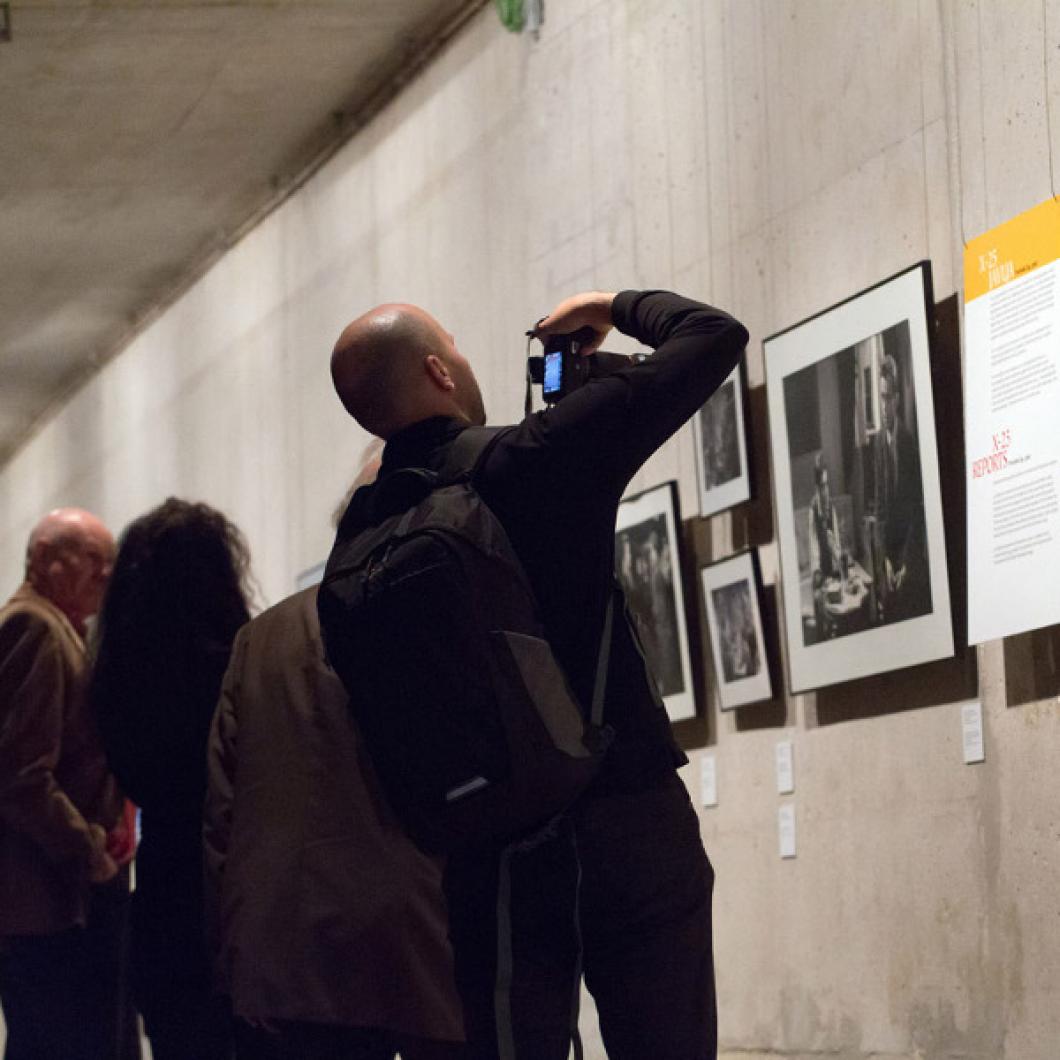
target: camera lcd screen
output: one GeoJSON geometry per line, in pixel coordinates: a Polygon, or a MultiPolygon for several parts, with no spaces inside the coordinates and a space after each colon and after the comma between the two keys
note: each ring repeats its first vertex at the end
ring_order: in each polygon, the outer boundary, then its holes
{"type": "Polygon", "coordinates": [[[544,370],[543,393],[547,395],[557,393],[562,389],[562,351],[544,353],[544,370]]]}

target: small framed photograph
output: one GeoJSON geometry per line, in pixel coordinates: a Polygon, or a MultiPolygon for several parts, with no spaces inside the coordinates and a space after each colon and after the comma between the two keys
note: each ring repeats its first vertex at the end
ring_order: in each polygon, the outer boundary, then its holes
{"type": "Polygon", "coordinates": [[[647,664],[671,721],[678,722],[696,717],[695,699],[681,570],[677,482],[671,481],[623,500],[619,507],[616,528],[616,574],[623,588],[647,664]]]}
{"type": "Polygon", "coordinates": [[[730,375],[693,418],[699,506],[700,516],[707,517],[747,501],[751,494],[744,413],[746,378],[742,356],[730,375]]]}
{"type": "Polygon", "coordinates": [[[759,593],[760,579],[755,553],[747,551],[702,568],[700,574],[720,709],[727,710],[774,698],[762,622],[759,593]]]}
{"type": "Polygon", "coordinates": [[[782,613],[788,648],[790,688],[793,693],[952,656],[954,649],[931,376],[928,307],[931,303],[930,267],[926,261],[764,341],[783,605],[782,613]]]}

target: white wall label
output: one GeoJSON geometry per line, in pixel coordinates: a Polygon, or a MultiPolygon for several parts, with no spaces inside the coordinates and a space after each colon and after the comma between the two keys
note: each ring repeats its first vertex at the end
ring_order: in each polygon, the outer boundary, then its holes
{"type": "Polygon", "coordinates": [[[793,745],[791,740],[777,742],[775,749],[775,761],[777,790],[778,794],[790,794],[794,792],[795,788],[793,754],[793,745]]]}
{"type": "Polygon", "coordinates": [[[962,705],[961,713],[962,740],[964,761],[967,764],[985,761],[984,739],[981,702],[976,701],[962,705]]]}
{"type": "Polygon", "coordinates": [[[701,804],[706,807],[713,807],[718,805],[716,762],[715,756],[711,754],[704,754],[700,760],[700,770],[701,804]]]}
{"type": "Polygon", "coordinates": [[[779,807],[778,814],[779,852],[781,858],[795,858],[796,852],[795,805],[790,803],[779,807]]]}

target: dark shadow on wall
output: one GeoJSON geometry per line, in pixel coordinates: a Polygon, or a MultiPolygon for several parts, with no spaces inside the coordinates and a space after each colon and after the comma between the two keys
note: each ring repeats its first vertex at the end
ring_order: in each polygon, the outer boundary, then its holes
{"type": "Polygon", "coordinates": [[[681,574],[685,605],[689,650],[695,701],[696,715],[693,719],[674,723],[673,730],[679,746],[685,750],[717,744],[717,727],[713,720],[713,698],[710,693],[711,677],[709,637],[705,625],[699,570],[710,558],[710,530],[707,520],[693,518],[680,523],[681,545],[681,574]]]}
{"type": "Polygon", "coordinates": [[[1021,706],[1060,695],[1060,624],[1007,638],[1004,642],[1004,657],[1006,700],[1009,707],[1021,706]]]}
{"type": "Polygon", "coordinates": [[[952,658],[832,686],[816,692],[816,710],[817,724],[822,726],[838,722],[863,719],[975,698],[978,693],[978,673],[975,649],[966,649],[952,658]]]}
{"type": "Polygon", "coordinates": [[[745,390],[745,404],[748,458],[751,498],[731,511],[734,552],[766,544],[773,540],[774,530],[771,482],[770,447],[768,423],[768,412],[765,386],[745,390]]]}
{"type": "Polygon", "coordinates": [[[781,728],[794,723],[794,711],[792,702],[792,715],[789,720],[789,703],[785,694],[784,669],[782,663],[779,630],[778,597],[774,586],[762,586],[760,596],[760,607],[766,653],[774,694],[771,700],[736,708],[735,713],[735,727],[737,731],[748,731],[772,728],[781,728]]]}
{"type": "Polygon", "coordinates": [[[956,294],[937,304],[934,311],[931,366],[946,549],[956,654],[951,658],[825,688],[816,692],[816,716],[818,725],[872,717],[975,698],[979,694],[976,650],[967,646],[967,573],[962,380],[959,341],[959,300],[956,294]]]}

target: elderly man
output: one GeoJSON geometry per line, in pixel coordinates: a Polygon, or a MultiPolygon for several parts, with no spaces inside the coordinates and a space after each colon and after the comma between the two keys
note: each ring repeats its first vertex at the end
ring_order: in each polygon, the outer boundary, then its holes
{"type": "Polygon", "coordinates": [[[97,612],[114,557],[114,543],[104,524],[88,512],[70,508],[52,511],[33,529],[27,549],[25,581],[0,611],[0,995],[8,1034],[7,1057],[102,1057],[102,1035],[113,999],[107,992],[108,971],[100,966],[102,952],[89,914],[93,888],[115,877],[119,866],[107,851],[108,832],[119,824],[121,803],[83,694],[88,672],[83,639],[88,618],[97,612]]]}
{"type": "MultiPolygon", "coordinates": [[[[710,902],[714,875],[699,838],[698,820],[675,768],[687,761],[673,740],[668,720],[619,597],[611,635],[603,719],[616,733],[599,775],[551,836],[517,848],[472,850],[449,858],[445,880],[457,973],[471,1056],[566,1060],[572,1039],[572,1005],[579,987],[579,948],[609,1056],[631,1060],[706,1060],[716,1053],[710,902]]],[[[568,334],[589,326],[595,335],[580,351],[593,352],[613,325],[657,351],[642,361],[615,357],[606,374],[493,437],[473,468],[476,490],[504,528],[534,590],[548,640],[583,708],[591,703],[614,578],[614,531],[619,498],[642,463],[695,413],[731,372],[747,339],[747,330],[725,313],[666,291],[591,293],[567,299],[537,325],[537,334],[568,334]]],[[[357,492],[340,526],[340,547],[369,528],[404,469],[442,470],[460,433],[486,420],[482,395],[470,365],[450,333],[420,307],[394,303],[378,307],[351,323],[339,338],[330,363],[337,392],[348,411],[365,429],[387,440],[378,483],[357,492]]],[[[326,639],[342,636],[322,610],[326,639]]],[[[430,621],[410,603],[408,623],[430,621]]],[[[435,675],[416,675],[422,685],[435,675]]]]}

